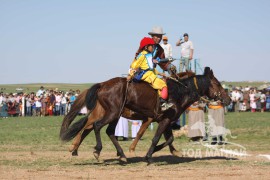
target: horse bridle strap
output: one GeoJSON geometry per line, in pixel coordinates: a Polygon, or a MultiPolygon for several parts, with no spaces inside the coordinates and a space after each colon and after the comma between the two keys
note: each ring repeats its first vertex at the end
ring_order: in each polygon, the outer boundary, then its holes
{"type": "Polygon", "coordinates": [[[196,86],[197,92],[199,90],[196,77],[193,77],[195,88],[196,86]]]}

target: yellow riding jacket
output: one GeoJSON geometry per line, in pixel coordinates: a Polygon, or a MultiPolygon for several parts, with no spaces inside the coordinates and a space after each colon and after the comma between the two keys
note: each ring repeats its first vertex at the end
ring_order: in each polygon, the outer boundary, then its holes
{"type": "MultiPolygon", "coordinates": [[[[140,80],[142,80],[151,84],[151,86],[155,89],[161,90],[162,88],[167,86],[165,82],[161,79],[157,77],[158,73],[159,73],[154,67],[154,65],[152,59],[152,54],[144,50],[135,58],[130,67],[132,68],[130,69],[136,70],[140,68],[142,70],[147,70],[140,80]]],[[[133,77],[135,72],[131,70],[129,73],[131,77],[133,77]]]]}

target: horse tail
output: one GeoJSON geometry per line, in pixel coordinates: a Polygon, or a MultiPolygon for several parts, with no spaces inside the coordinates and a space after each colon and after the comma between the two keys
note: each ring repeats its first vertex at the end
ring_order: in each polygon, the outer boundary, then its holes
{"type": "Polygon", "coordinates": [[[64,141],[69,141],[73,139],[83,128],[87,122],[88,120],[88,116],[86,116],[82,118],[76,122],[72,124],[70,128],[69,128],[64,132],[61,134],[60,135],[61,140],[64,141]]]}
{"type": "Polygon", "coordinates": [[[92,112],[96,105],[97,101],[97,91],[100,89],[101,85],[100,83],[93,85],[88,92],[87,92],[85,101],[87,109],[91,112],[92,112]]]}
{"type": "Polygon", "coordinates": [[[72,105],[70,110],[66,116],[65,116],[63,121],[62,124],[60,132],[60,138],[63,140],[65,140],[65,137],[64,137],[67,132],[68,128],[77,115],[85,104],[85,98],[88,91],[88,89],[84,91],[77,97],[77,98],[74,102],[74,104],[72,105]]]}
{"type": "Polygon", "coordinates": [[[83,127],[86,124],[88,116],[79,120],[79,121],[75,123],[69,128],[70,125],[82,108],[86,105],[88,109],[88,110],[92,111],[96,104],[97,97],[96,95],[97,91],[100,87],[100,84],[95,84],[90,88],[82,92],[74,102],[74,103],[71,107],[71,109],[67,115],[65,116],[63,121],[62,124],[60,132],[60,139],[64,141],[68,141],[72,139],[74,137],[72,134],[78,133],[83,127]]]}

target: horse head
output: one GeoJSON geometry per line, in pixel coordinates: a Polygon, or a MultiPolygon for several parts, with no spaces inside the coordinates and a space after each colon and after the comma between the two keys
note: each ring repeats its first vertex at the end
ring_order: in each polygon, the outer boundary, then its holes
{"type": "Polygon", "coordinates": [[[225,105],[229,105],[231,101],[231,99],[225,90],[220,83],[216,78],[214,75],[213,71],[208,67],[205,67],[204,74],[206,76],[210,79],[210,85],[207,94],[208,97],[215,100],[219,100],[223,102],[225,105]]]}

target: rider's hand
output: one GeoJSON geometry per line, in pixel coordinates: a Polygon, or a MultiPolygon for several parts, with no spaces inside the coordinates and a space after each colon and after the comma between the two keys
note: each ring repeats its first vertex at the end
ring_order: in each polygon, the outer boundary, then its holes
{"type": "Polygon", "coordinates": [[[166,74],[164,73],[159,73],[160,76],[166,77],[166,74]]]}
{"type": "Polygon", "coordinates": [[[151,60],[154,62],[152,63],[158,64],[158,61],[155,59],[151,60]]]}
{"type": "Polygon", "coordinates": [[[132,77],[129,75],[128,74],[127,79],[128,82],[131,81],[132,77]]]}

